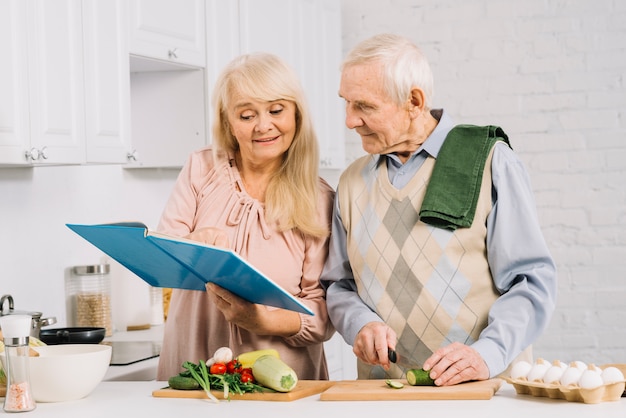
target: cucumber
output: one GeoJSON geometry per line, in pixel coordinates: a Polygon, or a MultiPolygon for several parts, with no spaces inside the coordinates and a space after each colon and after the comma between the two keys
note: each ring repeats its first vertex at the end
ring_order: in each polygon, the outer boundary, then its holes
{"type": "Polygon", "coordinates": [[[429,371],[425,371],[424,369],[411,369],[406,372],[407,381],[410,385],[415,386],[435,386],[434,380],[429,376],[429,371]]]}
{"type": "Polygon", "coordinates": [[[279,392],[289,392],[296,386],[298,379],[295,371],[280,359],[272,355],[263,355],[255,361],[252,367],[252,372],[254,377],[259,384],[279,392]]]}
{"type": "Polygon", "coordinates": [[[168,383],[169,387],[173,389],[184,390],[193,390],[201,388],[199,384],[193,377],[189,377],[178,375],[168,378],[168,383]]]}
{"type": "Polygon", "coordinates": [[[387,379],[386,378],[385,382],[390,388],[397,389],[402,389],[404,386],[405,385],[401,382],[395,380],[387,379]]]}

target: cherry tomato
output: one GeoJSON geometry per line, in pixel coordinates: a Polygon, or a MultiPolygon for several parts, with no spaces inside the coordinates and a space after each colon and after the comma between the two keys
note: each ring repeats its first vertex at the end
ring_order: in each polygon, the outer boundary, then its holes
{"type": "Polygon", "coordinates": [[[241,364],[235,359],[233,359],[226,364],[227,370],[228,373],[233,374],[237,373],[241,373],[242,369],[241,364]]]}
{"type": "Polygon", "coordinates": [[[241,381],[242,383],[246,383],[251,382],[249,383],[254,383],[255,381],[254,377],[251,371],[248,371],[244,369],[241,373],[241,381]]]}
{"type": "Polygon", "coordinates": [[[222,363],[214,363],[214,364],[210,366],[209,374],[222,374],[226,373],[227,369],[226,365],[222,363]]]}

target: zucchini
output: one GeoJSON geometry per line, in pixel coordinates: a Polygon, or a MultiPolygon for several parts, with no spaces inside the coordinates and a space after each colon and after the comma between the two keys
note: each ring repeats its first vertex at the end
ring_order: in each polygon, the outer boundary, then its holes
{"type": "Polygon", "coordinates": [[[173,389],[184,390],[194,390],[200,388],[198,381],[192,377],[189,377],[178,375],[168,378],[168,383],[169,387],[173,389]]]}
{"type": "Polygon", "coordinates": [[[279,392],[289,392],[296,386],[298,379],[295,371],[280,359],[272,355],[263,355],[256,360],[252,367],[252,372],[254,377],[259,384],[279,392]]]}
{"type": "Polygon", "coordinates": [[[280,358],[278,351],[274,349],[261,349],[257,350],[248,352],[240,354],[237,358],[242,368],[251,368],[257,359],[264,355],[271,355],[277,358],[280,358]]]}
{"type": "Polygon", "coordinates": [[[429,372],[422,369],[411,369],[406,372],[407,381],[410,385],[415,386],[435,386],[434,380],[430,377],[429,372]]]}

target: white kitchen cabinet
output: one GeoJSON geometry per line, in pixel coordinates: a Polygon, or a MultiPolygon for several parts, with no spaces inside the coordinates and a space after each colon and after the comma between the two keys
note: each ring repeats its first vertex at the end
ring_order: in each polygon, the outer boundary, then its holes
{"type": "Polygon", "coordinates": [[[27,5],[20,0],[2,1],[0,3],[0,54],[3,58],[3,63],[0,67],[0,115],[0,163],[9,164],[22,164],[26,162],[25,152],[30,149],[30,133],[28,103],[28,71],[27,40],[28,30],[25,23],[27,19],[27,5]]]}
{"type": "Polygon", "coordinates": [[[205,0],[130,0],[130,53],[134,55],[203,68],[206,64],[205,9],[205,0]]]}
{"type": "Polygon", "coordinates": [[[123,82],[128,75],[121,66],[119,45],[109,47],[107,43],[126,38],[127,26],[123,25],[124,33],[118,32],[123,26],[116,26],[126,7],[124,1],[100,2],[93,0],[3,0],[0,5],[0,51],[10,64],[0,66],[0,83],[3,93],[0,98],[0,165],[81,164],[87,162],[120,162],[126,153],[129,127],[123,118],[128,116],[128,108],[123,108],[124,97],[128,98],[128,84],[123,82]],[[104,152],[115,148],[115,158],[104,152]],[[102,155],[94,155],[102,150],[102,155]]]}
{"type": "Polygon", "coordinates": [[[206,103],[205,74],[203,69],[176,70],[132,71],[131,77],[132,152],[126,168],[181,168],[191,152],[206,145],[206,103]]]}
{"type": "Polygon", "coordinates": [[[86,163],[125,163],[131,146],[130,103],[130,87],[128,19],[128,5],[126,0],[83,0],[83,26],[84,48],[86,145],[86,163]]]}
{"type": "Polygon", "coordinates": [[[2,53],[12,65],[2,65],[0,83],[4,84],[0,101],[2,108],[0,126],[2,137],[0,144],[0,162],[21,165],[44,163],[52,164],[81,163],[85,161],[84,143],[83,82],[82,24],[80,0],[31,0],[25,1],[11,0],[1,2],[0,18],[3,35],[0,41],[2,53]]]}
{"type": "Polygon", "coordinates": [[[343,169],[345,160],[344,145],[343,105],[337,94],[340,76],[341,48],[341,16],[340,3],[334,0],[241,0],[235,1],[207,0],[207,58],[208,84],[210,89],[224,65],[238,54],[259,51],[271,52],[285,59],[298,73],[309,102],[320,145],[320,167],[327,169],[343,169]]]}
{"type": "Polygon", "coordinates": [[[180,168],[191,152],[206,145],[207,99],[205,71],[206,61],[205,0],[131,0],[130,5],[130,83],[132,150],[125,168],[180,168]]]}

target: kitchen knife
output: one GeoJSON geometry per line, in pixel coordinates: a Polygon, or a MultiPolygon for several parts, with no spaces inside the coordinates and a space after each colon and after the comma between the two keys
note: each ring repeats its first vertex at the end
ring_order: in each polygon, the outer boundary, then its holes
{"type": "Polygon", "coordinates": [[[390,361],[405,369],[421,369],[422,367],[415,362],[411,361],[409,357],[399,353],[395,350],[388,348],[388,356],[390,361]]]}

